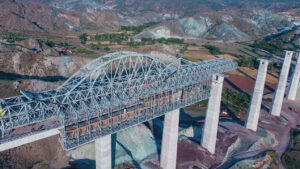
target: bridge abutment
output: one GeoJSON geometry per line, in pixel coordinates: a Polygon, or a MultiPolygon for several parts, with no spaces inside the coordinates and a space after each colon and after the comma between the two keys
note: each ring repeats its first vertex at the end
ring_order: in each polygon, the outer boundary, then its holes
{"type": "Polygon", "coordinates": [[[285,92],[286,85],[288,77],[291,61],[293,54],[293,52],[291,51],[286,51],[285,54],[285,58],[282,67],[279,79],[275,93],[273,99],[273,101],[270,113],[275,116],[280,116],[281,111],[282,107],[283,100],[285,92]]]}
{"type": "Polygon", "coordinates": [[[254,87],[250,105],[248,112],[248,114],[246,124],[246,128],[250,129],[251,130],[256,131],[259,119],[261,109],[261,105],[264,89],[267,71],[269,61],[261,58],[259,67],[258,72],[255,83],[255,87],[254,87]]]}
{"type": "Polygon", "coordinates": [[[165,114],[164,124],[163,133],[162,144],[161,155],[160,164],[161,168],[166,169],[176,169],[177,150],[178,136],[179,116],[179,109],[172,111],[165,114]]]}
{"type": "Polygon", "coordinates": [[[297,62],[295,68],[289,88],[288,94],[287,95],[287,99],[291,100],[295,100],[296,98],[297,91],[299,83],[300,77],[300,51],[298,51],[297,54],[297,62]]]}
{"type": "Polygon", "coordinates": [[[218,126],[220,109],[221,103],[222,90],[223,86],[224,76],[220,75],[214,75],[213,78],[208,105],[208,108],[207,108],[205,121],[202,138],[201,145],[205,148],[211,153],[214,154],[215,152],[215,147],[216,143],[218,126]]]}
{"type": "Polygon", "coordinates": [[[111,135],[108,135],[101,138],[95,140],[95,153],[96,169],[111,169],[112,167],[112,165],[111,160],[112,162],[111,153],[111,135]]]}

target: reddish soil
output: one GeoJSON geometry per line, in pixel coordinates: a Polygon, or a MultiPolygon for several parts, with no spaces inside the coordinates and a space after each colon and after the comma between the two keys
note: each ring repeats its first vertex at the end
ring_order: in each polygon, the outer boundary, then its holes
{"type": "Polygon", "coordinates": [[[201,147],[199,143],[189,140],[183,140],[179,141],[178,145],[177,166],[178,169],[183,169],[196,167],[201,168],[209,168],[213,167],[213,168],[221,163],[225,156],[228,148],[232,143],[236,141],[237,137],[237,136],[229,131],[225,131],[225,130],[219,128],[217,139],[216,153],[213,155],[211,154],[203,148],[201,147]]]}
{"type": "MultiPolygon", "coordinates": [[[[249,94],[250,95],[252,95],[252,91],[254,87],[255,80],[248,77],[236,75],[228,75],[224,82],[224,87],[226,88],[233,89],[237,90],[242,91],[249,94]]],[[[271,90],[274,90],[276,86],[271,84],[266,84],[265,87],[264,94],[272,92],[271,90]]]]}

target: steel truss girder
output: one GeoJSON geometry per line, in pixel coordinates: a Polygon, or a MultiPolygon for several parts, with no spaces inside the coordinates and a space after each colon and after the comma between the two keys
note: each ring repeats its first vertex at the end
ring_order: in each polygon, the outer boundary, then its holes
{"type": "MultiPolygon", "coordinates": [[[[222,58],[194,63],[180,58],[176,58],[171,56],[164,60],[141,54],[132,52],[117,52],[100,57],[82,68],[72,76],[61,86],[55,89],[33,94],[35,99],[29,100],[23,96],[17,96],[9,98],[0,99],[0,105],[6,112],[4,116],[0,117],[1,127],[2,134],[12,129],[19,127],[53,118],[58,118],[65,127],[72,124],[76,124],[76,130],[81,129],[78,123],[84,120],[88,121],[92,118],[97,116],[100,121],[105,109],[112,120],[113,109],[123,110],[128,105],[132,103],[140,104],[140,98],[152,96],[170,91],[184,90],[186,88],[196,84],[200,86],[209,82],[213,74],[225,72],[236,69],[237,65],[233,60],[222,58]]],[[[91,130],[89,137],[76,135],[78,136],[76,144],[68,144],[69,140],[64,131],[62,131],[62,142],[65,148],[69,149],[91,141],[108,133],[106,132],[100,132],[91,138],[91,130]],[[85,140],[80,142],[81,137],[85,140]]],[[[208,98],[203,96],[209,91],[208,87],[207,90],[198,91],[197,97],[193,95],[189,104],[202,100],[208,98]]],[[[160,115],[168,111],[172,111],[170,105],[175,104],[184,106],[189,105],[176,102],[166,106],[165,111],[155,114],[160,115]]],[[[130,121],[124,122],[128,127],[142,122],[144,120],[139,120],[136,124],[130,121]]],[[[118,131],[112,127],[111,132],[118,131]]],[[[155,116],[144,119],[151,120],[155,116]]],[[[175,108],[180,108],[180,106],[172,106],[175,108]]]]}

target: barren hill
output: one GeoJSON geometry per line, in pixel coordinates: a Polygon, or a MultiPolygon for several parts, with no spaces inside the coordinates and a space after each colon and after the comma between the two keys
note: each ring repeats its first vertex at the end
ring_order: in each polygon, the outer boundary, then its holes
{"type": "Polygon", "coordinates": [[[291,26],[292,24],[287,20],[283,17],[276,14],[268,10],[258,9],[253,9],[249,10],[247,9],[245,10],[236,10],[213,12],[203,13],[195,15],[191,17],[186,17],[179,19],[165,22],[155,27],[148,29],[137,35],[137,38],[145,37],[158,38],[165,37],[163,38],[176,37],[190,38],[197,39],[203,39],[223,41],[246,41],[255,39],[264,36],[268,34],[277,32],[277,29],[291,26]]]}

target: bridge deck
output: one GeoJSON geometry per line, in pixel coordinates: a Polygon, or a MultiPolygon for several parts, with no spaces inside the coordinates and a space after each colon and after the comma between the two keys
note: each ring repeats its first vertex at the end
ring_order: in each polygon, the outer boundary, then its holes
{"type": "Polygon", "coordinates": [[[35,93],[23,92],[24,95],[8,98],[0,99],[0,107],[6,112],[0,118],[0,126],[2,141],[15,139],[17,137],[27,134],[34,133],[33,128],[27,127],[33,125],[40,125],[50,119],[57,119],[57,125],[63,126],[61,143],[65,149],[71,149],[94,140],[103,136],[117,132],[131,126],[139,124],[165,114],[166,113],[189,105],[208,98],[211,84],[211,79],[214,74],[222,73],[236,69],[237,65],[233,60],[221,58],[193,63],[181,58],[169,57],[164,61],[158,59],[150,56],[131,52],[119,52],[100,57],[82,68],[72,76],[61,86],[56,89],[35,93]],[[22,133],[23,130],[27,131],[22,133]]]}
{"type": "Polygon", "coordinates": [[[0,139],[0,145],[2,146],[3,143],[12,142],[10,141],[18,140],[22,138],[27,137],[31,135],[35,135],[39,133],[48,131],[49,130],[61,127],[61,123],[56,119],[50,119],[45,121],[44,121],[29,125],[16,128],[9,131],[4,137],[0,139]]]}

